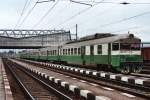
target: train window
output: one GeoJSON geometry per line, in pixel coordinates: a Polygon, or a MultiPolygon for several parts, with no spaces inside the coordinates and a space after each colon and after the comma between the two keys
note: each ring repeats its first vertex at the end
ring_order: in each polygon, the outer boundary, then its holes
{"type": "Polygon", "coordinates": [[[112,50],[119,50],[119,43],[113,43],[112,46],[112,50]]]}
{"type": "Polygon", "coordinates": [[[121,43],[120,46],[120,50],[130,50],[131,49],[131,45],[127,43],[121,43]]]}
{"type": "Polygon", "coordinates": [[[57,51],[55,50],[54,52],[56,53],[53,55],[56,55],[57,51]]]}
{"type": "Polygon", "coordinates": [[[63,55],[65,55],[65,49],[63,49],[63,55]]]}
{"type": "Polygon", "coordinates": [[[53,55],[55,55],[55,50],[53,50],[53,55]]]}
{"type": "Polygon", "coordinates": [[[85,50],[86,50],[85,46],[82,46],[81,49],[81,55],[85,55],[85,50]]]}
{"type": "Polygon", "coordinates": [[[54,50],[52,50],[52,55],[54,55],[54,50]]]}
{"type": "Polygon", "coordinates": [[[50,55],[50,51],[47,51],[47,55],[50,55]]]}
{"type": "Polygon", "coordinates": [[[126,43],[121,43],[120,45],[120,49],[123,50],[140,50],[140,44],[136,43],[132,44],[126,43]]]}
{"type": "Polygon", "coordinates": [[[133,43],[135,44],[131,44],[131,50],[140,50],[140,43],[133,43]]]}
{"type": "Polygon", "coordinates": [[[53,50],[53,55],[55,55],[55,50],[53,50]]]}
{"type": "Polygon", "coordinates": [[[49,51],[49,55],[52,55],[51,51],[49,51]]]}
{"type": "Polygon", "coordinates": [[[102,54],[102,45],[98,45],[97,48],[97,54],[102,54]]]}
{"type": "Polygon", "coordinates": [[[51,51],[51,55],[53,55],[53,51],[51,51]]]}
{"type": "Polygon", "coordinates": [[[67,56],[67,49],[65,49],[65,53],[67,56]]]}
{"type": "Polygon", "coordinates": [[[92,44],[90,47],[90,55],[94,55],[94,46],[92,44]]]}
{"type": "Polygon", "coordinates": [[[74,48],[74,53],[76,56],[77,52],[77,48],[74,48]]]}
{"type": "Polygon", "coordinates": [[[79,47],[78,49],[78,55],[82,54],[81,53],[81,49],[79,47]]]}
{"type": "Polygon", "coordinates": [[[71,55],[73,55],[73,48],[71,48],[71,55]]]}
{"type": "Polygon", "coordinates": [[[70,49],[68,49],[68,55],[70,55],[70,49]]]}

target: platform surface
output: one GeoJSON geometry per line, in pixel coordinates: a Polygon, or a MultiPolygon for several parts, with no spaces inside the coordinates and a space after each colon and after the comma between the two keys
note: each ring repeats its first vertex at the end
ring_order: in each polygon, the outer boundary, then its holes
{"type": "Polygon", "coordinates": [[[11,91],[9,82],[7,76],[4,66],[4,65],[1,58],[0,59],[0,100],[14,100],[12,95],[12,91],[11,91]]]}
{"type": "Polygon", "coordinates": [[[3,79],[2,71],[2,67],[1,58],[0,60],[0,100],[5,100],[5,92],[3,79]]]}

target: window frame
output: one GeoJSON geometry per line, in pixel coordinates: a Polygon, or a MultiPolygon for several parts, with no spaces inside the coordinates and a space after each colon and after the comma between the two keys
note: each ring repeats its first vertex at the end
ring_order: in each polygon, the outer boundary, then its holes
{"type": "Polygon", "coordinates": [[[77,55],[77,48],[74,48],[74,55],[77,55]]]}
{"type": "Polygon", "coordinates": [[[110,50],[115,51],[121,50],[120,49],[120,43],[116,42],[115,42],[113,43],[112,43],[112,49],[110,50]],[[114,45],[113,44],[119,44],[118,45],[118,49],[114,49],[114,45]]]}
{"type": "Polygon", "coordinates": [[[77,54],[80,55],[81,55],[81,48],[79,47],[77,51],[77,54]]]}
{"type": "Polygon", "coordinates": [[[98,55],[101,55],[102,53],[104,51],[102,50],[102,44],[99,44],[97,45],[97,53],[98,55]],[[101,47],[99,48],[99,46],[101,47]],[[99,50],[100,49],[100,50],[99,50]],[[99,52],[100,51],[100,52],[99,52]]]}

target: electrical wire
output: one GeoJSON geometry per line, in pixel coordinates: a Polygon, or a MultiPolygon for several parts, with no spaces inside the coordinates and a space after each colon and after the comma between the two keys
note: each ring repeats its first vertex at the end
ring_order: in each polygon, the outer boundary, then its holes
{"type": "MultiPolygon", "coordinates": [[[[69,6],[70,6],[71,2],[69,2],[69,4],[67,7],[66,5],[60,9],[57,13],[59,13],[59,15],[57,15],[57,18],[59,16],[59,18],[61,13],[63,13],[64,9],[68,7],[69,6]]],[[[55,17],[53,17],[50,21],[50,19],[45,23],[46,25],[50,23],[51,23],[51,21],[55,20],[55,17]]],[[[53,26],[54,26],[54,25],[53,24],[53,26]]]]}
{"type": "Polygon", "coordinates": [[[60,0],[56,1],[56,3],[45,13],[42,17],[32,28],[34,28],[38,26],[39,24],[40,26],[40,23],[44,20],[45,16],[46,18],[48,14],[55,8],[59,1],[60,0]]]}
{"type": "MultiPolygon", "coordinates": [[[[142,4],[146,5],[144,4],[150,4],[150,2],[140,2],[142,3],[138,2],[140,3],[132,2],[112,2],[106,1],[108,2],[101,2],[102,3],[115,4],[121,4],[126,5],[130,4],[135,5],[139,4],[144,5],[142,4]]],[[[91,3],[95,4],[100,3],[100,1],[79,1],[81,2],[85,3],[83,2],[87,3],[91,3]]]]}
{"type": "Polygon", "coordinates": [[[36,6],[38,1],[40,0],[37,0],[37,1],[34,5],[29,11],[22,21],[18,27],[22,26],[22,25],[26,20],[28,17],[32,12],[36,6]]]}
{"type": "Polygon", "coordinates": [[[14,28],[15,29],[20,21],[24,13],[26,8],[27,8],[27,4],[28,4],[32,1],[30,0],[26,0],[26,1],[23,8],[19,18],[17,21],[17,22],[14,28]]]}
{"type": "Polygon", "coordinates": [[[104,1],[105,0],[101,0],[100,2],[94,5],[84,9],[75,14],[67,19],[61,23],[58,24],[59,26],[64,24],[68,22],[78,16],[84,13],[90,9],[104,1]]]}
{"type": "Polygon", "coordinates": [[[132,29],[133,30],[134,29],[141,28],[141,26],[133,26],[135,27],[131,27],[119,30],[110,32],[111,33],[116,33],[126,31],[130,31],[132,29]]]}
{"type": "Polygon", "coordinates": [[[146,12],[129,17],[125,18],[124,18],[120,20],[116,21],[106,24],[101,25],[99,26],[100,28],[105,27],[107,27],[111,25],[116,24],[129,20],[139,17],[145,15],[150,14],[150,11],[148,11],[146,12]]]}

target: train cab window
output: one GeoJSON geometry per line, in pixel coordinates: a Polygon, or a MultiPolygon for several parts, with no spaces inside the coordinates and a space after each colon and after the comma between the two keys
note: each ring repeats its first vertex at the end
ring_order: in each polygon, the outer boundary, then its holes
{"type": "Polygon", "coordinates": [[[71,55],[73,55],[73,48],[71,48],[71,55]]]}
{"type": "Polygon", "coordinates": [[[131,50],[140,50],[141,48],[140,47],[140,43],[133,43],[135,44],[131,44],[131,50]]]}
{"type": "Polygon", "coordinates": [[[78,48],[78,55],[82,54],[81,53],[81,48],[78,48]]]}
{"type": "Polygon", "coordinates": [[[68,55],[70,55],[70,49],[68,49],[68,55]]]}
{"type": "Polygon", "coordinates": [[[126,43],[121,43],[120,46],[120,50],[140,50],[140,44],[136,43],[132,44],[126,43]]]}
{"type": "Polygon", "coordinates": [[[131,48],[130,49],[130,44],[126,43],[121,43],[120,46],[120,50],[130,50],[131,48]]]}
{"type": "Polygon", "coordinates": [[[119,50],[119,43],[113,43],[112,46],[112,50],[117,51],[115,50],[119,50]]]}
{"type": "Polygon", "coordinates": [[[97,48],[97,54],[102,54],[102,45],[98,45],[97,48]]]}
{"type": "Polygon", "coordinates": [[[77,52],[77,48],[74,48],[74,53],[76,56],[77,52]]]}

